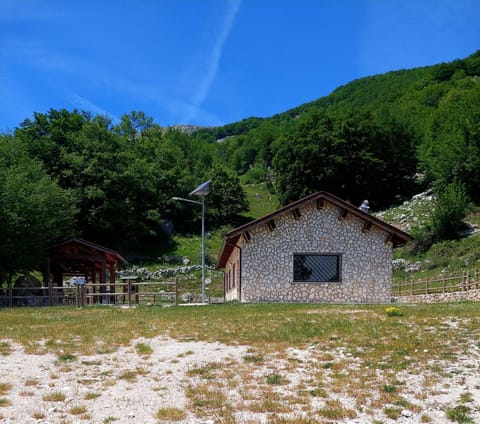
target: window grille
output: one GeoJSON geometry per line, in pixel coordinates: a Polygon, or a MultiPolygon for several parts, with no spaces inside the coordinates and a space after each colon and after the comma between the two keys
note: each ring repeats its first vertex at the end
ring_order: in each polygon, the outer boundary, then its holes
{"type": "Polygon", "coordinates": [[[341,282],[341,254],[294,254],[294,282],[341,282]]]}

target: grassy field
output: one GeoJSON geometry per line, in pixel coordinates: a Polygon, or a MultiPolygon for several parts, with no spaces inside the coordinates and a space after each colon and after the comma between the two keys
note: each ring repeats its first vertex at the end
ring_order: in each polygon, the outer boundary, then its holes
{"type": "Polygon", "coordinates": [[[469,237],[435,243],[431,248],[424,252],[413,254],[409,251],[409,247],[400,248],[394,251],[394,257],[406,259],[410,262],[422,262],[422,269],[412,275],[401,271],[394,273],[394,280],[401,280],[405,278],[425,279],[426,278],[438,277],[443,274],[454,274],[469,270],[480,269],[480,234],[477,233],[469,237]]]}
{"type": "Polygon", "coordinates": [[[270,193],[265,183],[260,183],[258,184],[252,184],[244,185],[243,187],[245,191],[250,208],[250,210],[244,215],[254,218],[258,218],[266,215],[276,210],[280,206],[278,200],[274,194],[270,193]]]}
{"type": "MultiPolygon", "coordinates": [[[[451,389],[456,394],[453,402],[441,406],[443,416],[454,422],[473,423],[473,414],[480,408],[475,399],[480,385],[466,383],[468,377],[454,367],[469,358],[475,362],[478,355],[480,319],[480,303],[457,303],[432,305],[406,305],[391,309],[384,306],[280,304],[247,305],[233,304],[187,307],[121,309],[114,307],[90,307],[82,310],[63,307],[0,310],[0,354],[8,356],[14,342],[22,344],[28,353],[41,354],[48,352],[57,355],[59,363],[75,360],[78,355],[104,355],[114,352],[122,346],[134,345],[139,356],[147,356],[153,353],[148,340],[165,336],[184,341],[222,342],[227,345],[247,346],[248,350],[242,361],[212,362],[189,369],[186,373],[187,378],[186,395],[189,400],[188,411],[159,409],[158,416],[159,422],[174,422],[173,416],[185,417],[186,413],[212,418],[217,423],[236,423],[235,413],[267,413],[271,423],[321,423],[344,422],[359,416],[371,416],[371,424],[394,422],[404,413],[414,414],[418,422],[436,422],[432,410],[423,408],[423,402],[451,389]],[[286,418],[300,412],[309,419],[286,418]],[[234,401],[225,394],[233,391],[240,400],[234,401]],[[419,387],[413,387],[411,379],[421,382],[419,387]],[[355,399],[349,403],[340,399],[355,399]]],[[[477,375],[478,365],[467,365],[467,375],[477,375]]],[[[8,386],[4,397],[8,402],[8,386]]]]}
{"type": "MultiPolygon", "coordinates": [[[[405,259],[410,263],[421,262],[422,266],[419,271],[412,273],[406,273],[401,270],[394,272],[393,279],[397,281],[416,279],[435,278],[446,275],[460,274],[464,271],[480,269],[480,234],[476,233],[467,237],[460,237],[454,240],[443,241],[435,243],[425,251],[418,251],[414,249],[415,241],[403,247],[394,250],[394,259],[405,259]]],[[[380,213],[380,218],[392,224],[400,227],[415,235],[416,229],[423,226],[429,221],[432,210],[431,200],[421,198],[390,209],[380,213]]],[[[464,221],[472,225],[480,226],[480,207],[471,206],[464,221]]]]}
{"type": "MultiPolygon", "coordinates": [[[[453,391],[454,399],[440,406],[443,422],[472,423],[480,416],[480,382],[468,383],[468,374],[477,375],[480,343],[480,303],[465,302],[433,305],[402,305],[390,310],[384,305],[261,304],[257,305],[228,304],[199,307],[140,307],[129,309],[102,306],[77,309],[70,307],[0,309],[0,355],[8,356],[17,342],[32,354],[54,353],[60,362],[73,360],[80,355],[106,355],[133,344],[140,355],[152,354],[148,339],[165,336],[184,341],[220,342],[228,345],[249,347],[241,362],[211,363],[188,370],[187,374],[192,380],[186,390],[189,411],[161,409],[156,416],[160,422],[175,422],[193,411],[196,416],[212,418],[219,423],[236,423],[235,415],[239,410],[251,413],[267,413],[271,423],[332,423],[367,416],[372,424],[393,423],[405,412],[414,414],[416,422],[438,422],[439,412],[423,406],[427,400],[453,391]],[[226,390],[238,391],[236,404],[224,394],[226,390]],[[309,419],[287,418],[300,412],[309,419]],[[474,360],[462,369],[457,368],[468,359],[474,360]],[[418,387],[411,384],[411,379],[416,379],[418,387]],[[299,352],[300,357],[292,356],[291,352],[299,352]],[[341,399],[353,399],[350,403],[341,399]]],[[[479,235],[458,240],[439,243],[420,255],[413,255],[406,249],[397,250],[394,256],[425,262],[424,270],[418,275],[437,275],[443,268],[453,272],[466,266],[475,267],[480,260],[479,235]]],[[[251,206],[250,217],[259,217],[271,212],[278,206],[264,186],[250,185],[246,190],[251,206]]],[[[175,236],[175,246],[167,254],[189,257],[193,263],[200,263],[200,236],[175,236]]],[[[230,229],[223,227],[207,235],[207,251],[210,263],[214,263],[222,242],[222,235],[230,229]]],[[[215,293],[222,289],[222,275],[209,271],[215,293]]],[[[8,404],[8,385],[0,380],[0,419],[2,399],[8,404]]],[[[200,272],[195,273],[193,286],[200,281],[200,272]]],[[[471,218],[478,221],[479,214],[476,210],[471,218]]],[[[151,268],[164,265],[152,263],[151,268]]]]}
{"type": "Polygon", "coordinates": [[[453,348],[460,346],[464,337],[478,336],[480,320],[480,303],[449,304],[401,306],[402,315],[394,318],[388,316],[384,306],[353,306],[286,304],[267,304],[247,305],[235,304],[213,305],[205,307],[181,307],[161,308],[144,306],[133,309],[122,309],[114,307],[89,307],[81,310],[70,307],[40,308],[17,308],[0,310],[0,338],[21,343],[30,351],[40,350],[90,353],[95,351],[99,340],[112,348],[127,344],[135,337],[151,337],[161,334],[176,338],[209,341],[217,341],[229,344],[245,344],[260,347],[267,352],[280,350],[291,345],[304,347],[315,342],[327,346],[341,346],[375,363],[380,360],[387,366],[397,369],[402,367],[401,357],[412,355],[421,360],[423,350],[429,349],[425,359],[435,357],[446,357],[453,348]],[[451,331],[441,323],[449,320],[467,320],[469,324],[451,331]],[[440,345],[437,340],[440,334],[451,342],[452,346],[440,345]]]}

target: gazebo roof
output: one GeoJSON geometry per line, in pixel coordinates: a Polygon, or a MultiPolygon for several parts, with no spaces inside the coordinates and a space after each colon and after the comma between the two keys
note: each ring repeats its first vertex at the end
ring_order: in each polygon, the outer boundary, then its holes
{"type": "Polygon", "coordinates": [[[91,271],[92,269],[99,270],[107,266],[115,266],[116,263],[125,263],[126,261],[118,252],[80,238],[74,238],[52,246],[49,250],[49,261],[51,269],[59,271],[63,274],[76,275],[82,275],[91,271]]]}

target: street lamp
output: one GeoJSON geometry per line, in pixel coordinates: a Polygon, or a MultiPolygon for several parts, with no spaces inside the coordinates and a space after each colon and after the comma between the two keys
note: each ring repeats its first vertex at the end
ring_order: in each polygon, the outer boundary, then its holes
{"type": "Polygon", "coordinates": [[[209,194],[209,188],[211,179],[201,184],[190,193],[190,195],[195,195],[201,197],[201,202],[189,199],[182,198],[178,197],[173,197],[174,201],[175,200],[183,201],[202,205],[202,231],[201,235],[202,239],[202,303],[204,303],[206,299],[205,292],[205,196],[209,194]]]}

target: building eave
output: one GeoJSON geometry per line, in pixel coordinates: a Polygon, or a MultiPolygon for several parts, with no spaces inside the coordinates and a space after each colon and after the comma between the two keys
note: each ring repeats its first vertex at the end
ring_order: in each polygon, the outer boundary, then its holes
{"type": "Polygon", "coordinates": [[[412,236],[392,225],[385,222],[380,219],[337,197],[325,191],[321,191],[310,195],[283,207],[273,212],[234,229],[229,232],[225,235],[223,244],[216,267],[220,269],[224,268],[227,261],[236,243],[242,235],[261,225],[270,223],[277,217],[293,212],[305,205],[312,202],[317,202],[317,206],[325,202],[332,204],[339,208],[342,212],[338,219],[343,219],[346,215],[351,214],[362,220],[370,226],[375,226],[385,231],[388,235],[386,241],[391,242],[393,246],[400,246],[412,240],[412,236]]]}

